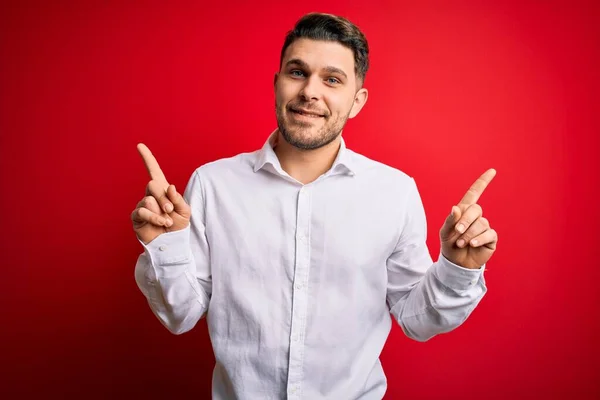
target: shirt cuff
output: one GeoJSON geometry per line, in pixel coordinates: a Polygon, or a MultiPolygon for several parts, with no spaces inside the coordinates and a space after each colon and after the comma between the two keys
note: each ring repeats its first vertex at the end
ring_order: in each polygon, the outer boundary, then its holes
{"type": "Polygon", "coordinates": [[[169,266],[180,265],[187,263],[191,260],[190,231],[190,223],[188,226],[182,230],[174,231],[161,234],[149,243],[145,244],[140,241],[157,272],[162,270],[164,276],[169,266]]]}
{"type": "Polygon", "coordinates": [[[485,264],[478,269],[471,269],[465,268],[451,262],[441,254],[440,255],[434,273],[441,283],[454,290],[467,290],[477,285],[480,279],[483,279],[483,273],[485,268],[485,264]]]}

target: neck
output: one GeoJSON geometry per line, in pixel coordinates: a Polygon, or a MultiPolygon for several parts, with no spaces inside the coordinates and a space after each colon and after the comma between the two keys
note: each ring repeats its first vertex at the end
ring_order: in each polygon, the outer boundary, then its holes
{"type": "Polygon", "coordinates": [[[341,136],[339,136],[332,142],[320,148],[312,150],[307,150],[299,149],[286,142],[278,130],[276,145],[274,149],[283,170],[293,178],[304,184],[310,183],[329,170],[333,164],[340,148],[341,142],[341,136]]]}

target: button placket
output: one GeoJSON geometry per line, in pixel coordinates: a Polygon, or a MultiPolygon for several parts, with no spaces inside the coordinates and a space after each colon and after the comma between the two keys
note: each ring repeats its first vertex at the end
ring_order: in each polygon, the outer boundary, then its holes
{"type": "Polygon", "coordinates": [[[301,387],[303,375],[304,341],[304,334],[306,327],[306,313],[308,300],[307,291],[310,262],[310,238],[309,240],[311,210],[310,203],[310,191],[305,186],[299,190],[297,208],[296,239],[295,248],[296,252],[294,274],[292,314],[291,339],[290,344],[288,372],[288,396],[299,396],[301,391],[301,387]]]}

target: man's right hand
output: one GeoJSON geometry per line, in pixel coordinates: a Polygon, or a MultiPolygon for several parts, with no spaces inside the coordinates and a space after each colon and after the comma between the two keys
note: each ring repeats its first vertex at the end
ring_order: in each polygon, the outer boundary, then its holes
{"type": "Polygon", "coordinates": [[[188,226],[191,215],[191,209],[182,196],[176,191],[175,186],[169,184],[159,166],[157,161],[148,148],[144,144],[140,143],[137,148],[145,164],[151,179],[146,188],[146,195],[139,203],[131,215],[134,230],[137,236],[144,244],[148,244],[162,233],[181,230],[188,226]]]}

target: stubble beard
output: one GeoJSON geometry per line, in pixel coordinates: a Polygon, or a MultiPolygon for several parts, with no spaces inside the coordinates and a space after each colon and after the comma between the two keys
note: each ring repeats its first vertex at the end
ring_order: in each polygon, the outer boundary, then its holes
{"type": "MultiPolygon", "coordinates": [[[[331,116],[322,117],[325,121],[315,134],[310,135],[309,132],[315,129],[314,124],[299,122],[290,122],[286,121],[283,108],[276,104],[276,112],[278,128],[286,142],[295,147],[302,150],[314,150],[326,146],[335,140],[341,133],[348,119],[350,112],[345,117],[341,116],[333,120],[331,116]]],[[[287,113],[293,113],[288,108],[287,113]]]]}

